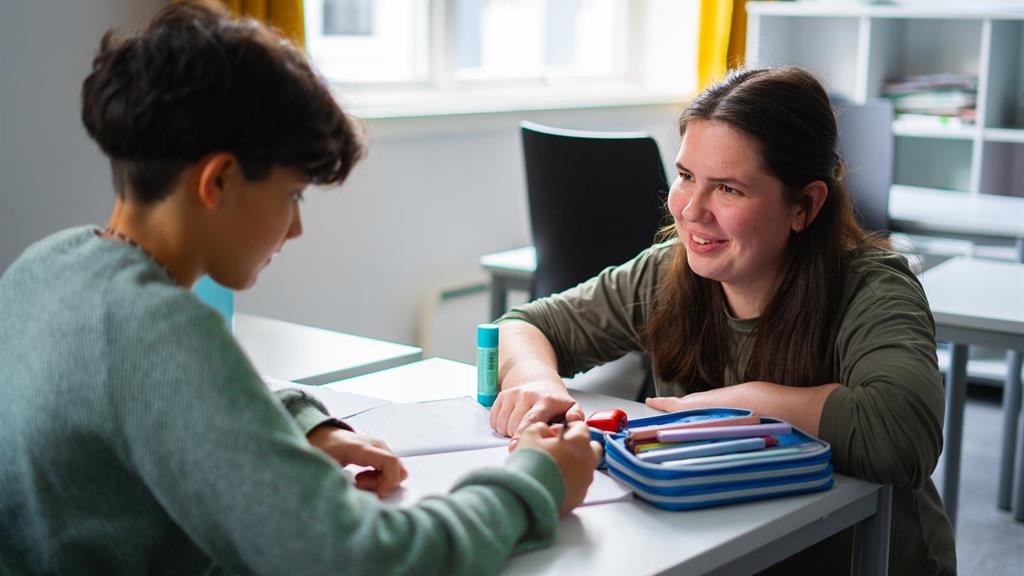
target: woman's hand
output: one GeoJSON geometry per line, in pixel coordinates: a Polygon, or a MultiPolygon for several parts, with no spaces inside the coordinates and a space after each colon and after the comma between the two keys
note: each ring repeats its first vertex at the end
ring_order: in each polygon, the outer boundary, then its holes
{"type": "Polygon", "coordinates": [[[499,433],[509,436],[516,440],[529,425],[539,422],[545,423],[562,418],[566,422],[581,421],[585,419],[583,411],[570,395],[561,381],[538,381],[505,389],[498,396],[490,411],[490,423],[493,429],[499,433]]]}
{"type": "Polygon", "coordinates": [[[685,403],[681,397],[651,397],[645,399],[645,404],[650,407],[665,412],[676,412],[684,409],[685,403]]]}
{"type": "Polygon", "coordinates": [[[750,410],[756,414],[782,419],[813,435],[818,435],[821,416],[826,399],[841,384],[833,383],[809,387],[791,387],[763,381],[751,381],[740,384],[689,394],[683,397],[669,397],[647,398],[646,404],[655,409],[671,412],[693,409],[724,407],[750,410]]]}
{"type": "Polygon", "coordinates": [[[355,474],[356,488],[363,490],[376,492],[379,497],[383,498],[397,488],[407,476],[407,472],[397,456],[391,451],[383,441],[369,436],[329,425],[323,425],[317,427],[307,435],[308,441],[343,466],[352,465],[370,468],[355,474]]]}
{"type": "Polygon", "coordinates": [[[599,443],[590,440],[588,428],[580,423],[570,424],[561,436],[562,425],[551,427],[542,423],[537,423],[526,428],[520,437],[517,448],[534,448],[547,452],[555,461],[562,473],[565,485],[565,495],[560,511],[560,515],[566,515],[583,502],[588,489],[593,479],[594,470],[601,460],[603,450],[599,443]]]}
{"type": "Polygon", "coordinates": [[[743,384],[688,394],[682,397],[661,397],[647,398],[645,402],[647,406],[667,412],[675,412],[685,410],[719,407],[726,407],[739,408],[744,406],[736,406],[736,392],[742,392],[739,388],[743,384]]]}

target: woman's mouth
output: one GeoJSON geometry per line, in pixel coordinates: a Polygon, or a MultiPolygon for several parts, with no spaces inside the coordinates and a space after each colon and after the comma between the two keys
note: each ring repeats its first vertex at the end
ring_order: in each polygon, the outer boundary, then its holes
{"type": "Polygon", "coordinates": [[[725,240],[716,239],[708,236],[692,233],[688,233],[689,240],[688,244],[691,251],[700,254],[707,254],[721,248],[726,244],[725,240]]]}

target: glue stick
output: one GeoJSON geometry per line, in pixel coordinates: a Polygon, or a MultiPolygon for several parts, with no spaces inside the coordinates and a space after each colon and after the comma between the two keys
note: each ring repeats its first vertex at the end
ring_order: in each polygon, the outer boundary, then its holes
{"type": "Polygon", "coordinates": [[[480,404],[487,407],[492,407],[498,393],[498,349],[499,329],[497,325],[491,324],[480,324],[477,328],[477,364],[478,382],[477,399],[480,404]]]}

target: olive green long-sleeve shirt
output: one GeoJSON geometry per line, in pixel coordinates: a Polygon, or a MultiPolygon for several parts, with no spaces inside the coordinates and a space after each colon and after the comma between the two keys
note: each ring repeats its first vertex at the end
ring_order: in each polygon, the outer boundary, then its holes
{"type": "Polygon", "coordinates": [[[382,504],[374,494],[357,490],[348,472],[309,443],[304,434],[326,417],[298,395],[284,398],[289,411],[268,391],[218,315],[171,281],[155,263],[131,246],[96,237],[91,226],[61,232],[30,247],[0,279],[0,574],[165,574],[232,573],[259,574],[489,574],[497,572],[508,554],[552,543],[565,488],[554,459],[539,450],[515,451],[504,467],[478,470],[462,479],[452,493],[403,508],[382,504]]]}
{"type": "MultiPolygon", "coordinates": [[[[923,289],[900,255],[871,249],[860,253],[850,261],[839,309],[838,329],[831,360],[833,382],[841,384],[826,400],[820,420],[819,436],[832,445],[834,467],[840,472],[874,482],[894,485],[891,574],[953,574],[956,570],[953,532],[930,476],[942,449],[943,389],[937,364],[934,323],[923,289]]],[[[621,266],[608,268],[594,278],[570,290],[513,309],[498,321],[521,320],[533,324],[545,334],[555,350],[560,374],[565,378],[630,352],[643,350],[641,331],[653,308],[655,290],[678,244],[674,241],[653,246],[621,266]]],[[[737,364],[726,369],[725,384],[738,384],[752,339],[741,337],[752,330],[758,320],[729,319],[737,364]]],[[[681,396],[686,392],[679,382],[655,381],[658,396],[681,396]]],[[[835,545],[829,550],[819,549],[817,554],[835,556],[835,545]]]]}

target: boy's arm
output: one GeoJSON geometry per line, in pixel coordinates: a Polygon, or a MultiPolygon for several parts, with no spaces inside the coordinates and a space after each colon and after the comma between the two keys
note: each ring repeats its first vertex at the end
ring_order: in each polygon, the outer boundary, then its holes
{"type": "Polygon", "coordinates": [[[267,390],[229,335],[211,336],[217,317],[206,319],[158,312],[153,317],[169,318],[141,336],[135,334],[134,350],[161,362],[119,364],[127,370],[139,370],[116,379],[121,382],[147,381],[147,394],[118,394],[118,409],[129,461],[165,512],[218,564],[238,573],[424,573],[485,574],[497,572],[506,557],[515,551],[547,545],[553,540],[565,488],[559,467],[549,455],[535,449],[514,452],[504,467],[473,471],[448,496],[429,498],[410,508],[383,505],[375,495],[355,489],[351,477],[335,462],[310,445],[297,424],[267,390]]]}

